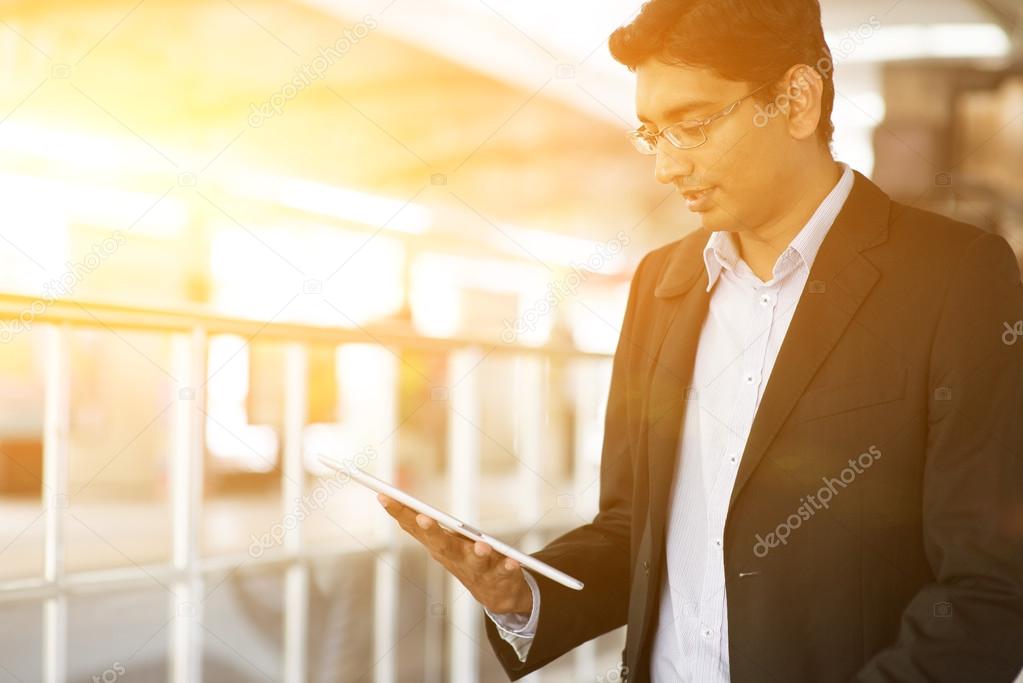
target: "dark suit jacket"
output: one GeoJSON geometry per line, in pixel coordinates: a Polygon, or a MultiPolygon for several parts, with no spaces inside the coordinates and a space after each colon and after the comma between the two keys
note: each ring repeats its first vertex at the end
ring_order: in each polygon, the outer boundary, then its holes
{"type": "MultiPolygon", "coordinates": [[[[819,250],[755,418],[732,492],[724,537],[731,679],[737,683],[859,681],[1011,681],[1023,665],[1023,346],[1006,329],[1023,318],[1023,287],[1016,258],[1005,240],[974,227],[894,202],[858,172],[851,195],[819,250]],[[799,510],[816,494],[829,505],[799,510]]],[[[562,536],[534,555],[585,582],[578,593],[540,577],[541,607],[536,636],[525,664],[486,620],[489,639],[508,675],[516,680],[590,639],[627,623],[623,668],[630,681],[648,681],[650,645],[657,625],[660,587],[665,565],[665,526],[684,407],[698,340],[709,299],[702,250],[710,233],[701,230],[646,255],[635,273],[613,369],[602,454],[600,508],[593,522],[562,536]]]]}

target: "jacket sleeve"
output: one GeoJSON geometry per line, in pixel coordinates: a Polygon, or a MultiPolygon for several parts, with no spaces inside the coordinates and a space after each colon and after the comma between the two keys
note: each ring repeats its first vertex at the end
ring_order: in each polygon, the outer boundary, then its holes
{"type": "Polygon", "coordinates": [[[641,274],[647,261],[645,256],[633,277],[624,321],[614,357],[601,456],[599,510],[593,521],[559,537],[533,556],[583,581],[584,589],[576,591],[534,574],[540,591],[541,605],[536,633],[525,661],[520,661],[511,646],[500,637],[492,620],[485,619],[488,639],[510,679],[516,680],[543,666],[583,643],[624,624],[626,620],[630,581],[630,531],[633,490],[633,465],[627,425],[628,416],[636,407],[638,379],[634,334],[637,304],[643,284],[641,274]]]}
{"type": "Polygon", "coordinates": [[[925,550],[935,579],[916,594],[904,612],[896,642],[869,661],[855,679],[864,683],[923,681],[1013,681],[1023,665],[1023,418],[1023,333],[1023,292],[1018,264],[1008,244],[1000,237],[984,233],[967,246],[946,294],[930,357],[930,398],[922,515],[925,550]]]}

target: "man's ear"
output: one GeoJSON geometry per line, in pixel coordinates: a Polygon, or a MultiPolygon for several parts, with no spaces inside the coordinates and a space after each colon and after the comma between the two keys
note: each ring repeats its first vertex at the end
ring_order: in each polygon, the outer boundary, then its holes
{"type": "Polygon", "coordinates": [[[809,138],[815,135],[821,118],[824,83],[822,76],[813,68],[803,63],[790,68],[783,79],[784,91],[779,95],[788,105],[783,109],[787,115],[786,119],[789,133],[792,137],[801,140],[809,138]]]}

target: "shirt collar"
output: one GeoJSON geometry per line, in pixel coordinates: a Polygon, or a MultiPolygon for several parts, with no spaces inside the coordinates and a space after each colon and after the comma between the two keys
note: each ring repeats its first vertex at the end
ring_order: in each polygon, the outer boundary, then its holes
{"type": "MultiPolygon", "coordinates": [[[[791,263],[801,261],[809,271],[823,241],[847,199],[854,183],[854,175],[849,165],[839,162],[844,171],[839,181],[818,207],[812,216],[779,257],[774,266],[772,278],[776,278],[788,268],[791,263]]],[[[712,289],[723,269],[734,271],[741,260],[733,233],[726,231],[716,231],[711,233],[703,252],[704,262],[708,277],[708,292],[712,289]]]]}

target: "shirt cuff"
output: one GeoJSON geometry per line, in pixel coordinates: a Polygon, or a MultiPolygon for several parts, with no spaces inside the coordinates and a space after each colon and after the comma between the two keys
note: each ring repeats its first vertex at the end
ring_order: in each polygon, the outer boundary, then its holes
{"type": "Polygon", "coordinates": [[[492,613],[489,609],[484,608],[485,613],[494,623],[501,638],[510,644],[521,662],[525,662],[536,631],[540,605],[540,595],[538,585],[529,572],[522,570],[524,578],[531,591],[532,599],[532,607],[529,616],[514,613],[498,614],[492,613]]]}

